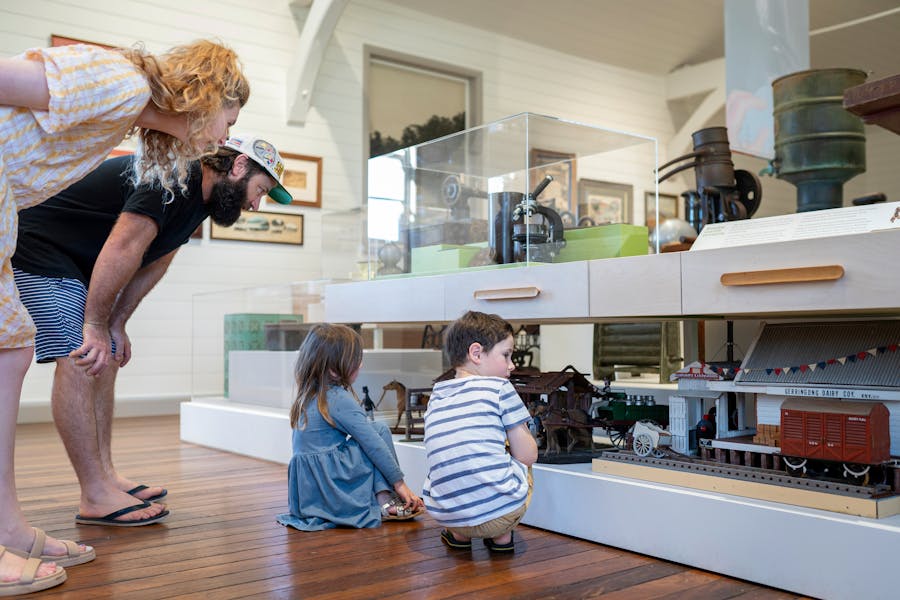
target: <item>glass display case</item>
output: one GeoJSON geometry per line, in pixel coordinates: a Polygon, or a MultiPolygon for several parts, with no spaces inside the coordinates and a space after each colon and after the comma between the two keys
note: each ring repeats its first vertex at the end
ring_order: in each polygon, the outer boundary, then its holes
{"type": "MultiPolygon", "coordinates": [[[[306,282],[219,291],[193,295],[192,363],[192,400],[220,401],[233,404],[246,404],[279,409],[289,409],[297,393],[294,375],[297,351],[310,328],[316,323],[324,321],[325,286],[339,280],[319,280],[306,282]]],[[[388,418],[401,398],[392,392],[398,382],[410,389],[427,387],[445,370],[440,349],[417,347],[402,338],[410,332],[393,330],[388,327],[361,326],[364,347],[362,369],[353,385],[360,400],[368,396],[377,403],[380,417],[388,418]]],[[[420,328],[412,334],[417,342],[422,334],[420,328]]]]}
{"type": "Polygon", "coordinates": [[[290,395],[290,384],[285,390],[284,381],[291,382],[291,360],[279,360],[281,354],[294,354],[311,323],[322,321],[324,313],[323,294],[325,285],[334,281],[315,281],[195,294],[193,298],[192,365],[192,399],[213,398],[231,399],[236,394],[255,403],[277,406],[283,403],[285,394],[290,395]],[[238,377],[237,385],[240,389],[233,389],[235,368],[247,371],[252,377],[238,377]],[[249,384],[256,389],[251,393],[244,393],[249,384]]]}
{"type": "Polygon", "coordinates": [[[526,112],[478,127],[370,159],[368,165],[367,202],[363,210],[365,239],[359,271],[362,279],[404,275],[425,275],[475,268],[499,268],[510,265],[560,262],[648,254],[647,214],[657,211],[644,205],[644,196],[659,197],[655,179],[658,151],[656,139],[526,112]]]}

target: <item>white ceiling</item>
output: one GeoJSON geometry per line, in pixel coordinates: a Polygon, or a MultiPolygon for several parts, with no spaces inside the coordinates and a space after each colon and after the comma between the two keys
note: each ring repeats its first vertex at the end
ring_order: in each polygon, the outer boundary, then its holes
{"type": "MultiPolygon", "coordinates": [[[[684,65],[698,64],[724,56],[723,0],[388,0],[407,8],[511,37],[518,37],[561,52],[641,72],[664,75],[684,65]]],[[[811,68],[852,67],[870,72],[870,80],[900,73],[900,0],[810,0],[811,68]],[[834,30],[828,29],[886,12],[890,14],[834,30]]]]}

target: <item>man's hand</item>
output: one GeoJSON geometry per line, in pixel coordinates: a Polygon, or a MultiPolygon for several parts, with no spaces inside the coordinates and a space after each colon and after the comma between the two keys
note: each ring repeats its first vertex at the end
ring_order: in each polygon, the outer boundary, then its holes
{"type": "Polygon", "coordinates": [[[109,332],[115,347],[114,360],[118,363],[119,367],[123,367],[130,361],[131,355],[131,346],[130,339],[125,330],[124,325],[115,324],[110,326],[109,332]]]}
{"type": "Polygon", "coordinates": [[[110,359],[110,336],[108,328],[105,324],[90,323],[86,322],[83,327],[83,345],[70,353],[69,357],[75,359],[75,364],[85,369],[87,375],[92,376],[99,375],[108,364],[110,359]]]}

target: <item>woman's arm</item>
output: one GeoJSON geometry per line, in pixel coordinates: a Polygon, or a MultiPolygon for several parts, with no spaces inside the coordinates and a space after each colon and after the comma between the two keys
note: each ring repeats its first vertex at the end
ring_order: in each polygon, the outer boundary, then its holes
{"type": "Polygon", "coordinates": [[[43,62],[33,60],[17,59],[5,59],[0,59],[0,105],[5,105],[40,110],[48,110],[50,98],[43,62]]]}

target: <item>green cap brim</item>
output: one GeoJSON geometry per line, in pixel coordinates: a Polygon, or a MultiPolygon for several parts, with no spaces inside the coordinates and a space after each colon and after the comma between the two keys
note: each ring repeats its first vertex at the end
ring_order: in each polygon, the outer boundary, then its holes
{"type": "Polygon", "coordinates": [[[292,196],[287,191],[282,185],[278,184],[269,191],[268,196],[277,202],[285,205],[290,204],[293,200],[292,196]]]}

